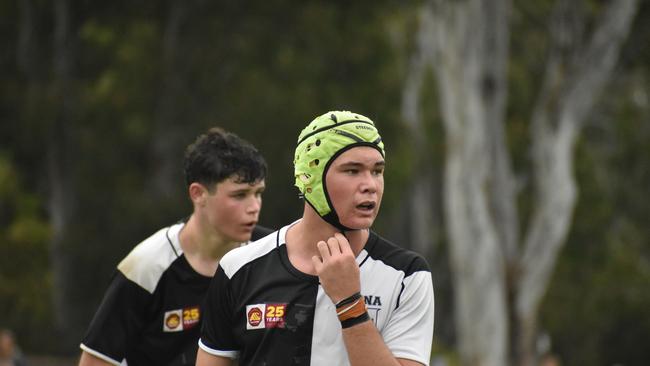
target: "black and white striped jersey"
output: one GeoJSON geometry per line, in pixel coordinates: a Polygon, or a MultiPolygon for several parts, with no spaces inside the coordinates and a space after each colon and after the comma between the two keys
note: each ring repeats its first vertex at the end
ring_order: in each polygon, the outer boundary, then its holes
{"type": "MultiPolygon", "coordinates": [[[[197,273],[186,260],[179,242],[179,234],[184,224],[182,222],[160,230],[139,244],[120,262],[102,301],[80,346],[85,351],[114,365],[194,365],[196,356],[204,298],[210,283],[210,278],[197,273]]],[[[271,231],[257,227],[253,235],[257,238],[271,231]]]]}
{"type": "MultiPolygon", "coordinates": [[[[199,346],[210,354],[240,359],[240,365],[310,365],[315,366],[350,365],[334,305],[319,284],[318,277],[305,274],[293,267],[288,258],[285,239],[288,226],[248,246],[235,249],[224,256],[208,291],[199,346]]],[[[386,344],[395,357],[414,360],[429,365],[434,321],[434,303],[431,273],[425,260],[419,254],[398,247],[370,231],[369,239],[357,259],[361,274],[361,288],[370,316],[386,344]]]]}

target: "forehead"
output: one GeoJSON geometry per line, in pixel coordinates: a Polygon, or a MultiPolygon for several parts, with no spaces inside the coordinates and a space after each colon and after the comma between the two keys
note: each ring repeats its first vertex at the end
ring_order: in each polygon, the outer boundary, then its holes
{"type": "Polygon", "coordinates": [[[232,175],[224,180],[216,184],[217,189],[231,190],[252,189],[256,189],[265,187],[265,180],[263,179],[256,181],[252,183],[246,182],[241,182],[239,175],[232,175]]]}
{"type": "Polygon", "coordinates": [[[373,166],[379,164],[384,164],[384,159],[380,152],[376,149],[372,147],[366,146],[357,146],[359,147],[354,147],[344,152],[331,163],[336,166],[347,164],[358,164],[369,165],[373,166]]]}

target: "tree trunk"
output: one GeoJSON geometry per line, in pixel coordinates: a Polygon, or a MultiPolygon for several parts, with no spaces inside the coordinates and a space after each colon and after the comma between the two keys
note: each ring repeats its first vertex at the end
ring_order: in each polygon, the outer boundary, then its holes
{"type": "Polygon", "coordinates": [[[70,82],[73,55],[71,33],[70,4],[69,0],[61,0],[53,3],[54,9],[54,78],[52,86],[53,98],[56,102],[56,107],[48,145],[47,163],[50,187],[49,202],[49,210],[52,229],[52,236],[50,246],[50,255],[53,277],[53,296],[54,320],[57,334],[62,345],[67,345],[71,343],[72,324],[74,324],[74,313],[68,303],[67,298],[69,291],[68,275],[70,266],[67,242],[69,238],[71,227],[71,220],[74,214],[75,207],[74,186],[71,169],[73,165],[71,158],[70,127],[73,104],[70,82]]]}
{"type": "Polygon", "coordinates": [[[537,361],[534,347],[537,331],[537,314],[540,303],[547,288],[559,253],[568,234],[577,197],[577,187],[573,172],[573,152],[580,129],[611,75],[623,42],[626,38],[638,6],[637,0],[612,0],[597,24],[588,44],[580,44],[580,27],[576,27],[577,18],[572,16],[575,2],[568,0],[558,1],[551,21],[552,43],[543,86],[532,116],[532,152],[536,194],[533,214],[524,242],[524,250],[520,261],[521,276],[517,284],[515,310],[516,317],[518,365],[531,366],[537,361]]]}
{"type": "MultiPolygon", "coordinates": [[[[573,172],[573,151],[581,126],[610,76],[622,43],[626,37],[638,5],[637,1],[619,0],[611,2],[599,21],[588,45],[580,44],[582,27],[576,14],[576,3],[570,0],[559,0],[551,21],[552,41],[544,84],[532,116],[532,151],[536,196],[532,217],[522,243],[516,202],[518,193],[505,138],[506,76],[509,32],[508,23],[509,1],[460,0],[456,1],[432,0],[421,12],[418,40],[428,39],[434,46],[431,57],[425,57],[435,70],[447,142],[445,174],[445,219],[451,246],[451,260],[454,282],[458,346],[463,365],[534,365],[537,356],[535,352],[537,312],[560,250],[568,233],[577,196],[577,190],[573,172]]],[[[417,110],[409,104],[418,104],[416,82],[406,78],[405,90],[416,96],[405,93],[403,104],[406,111],[417,110]]],[[[405,121],[418,120],[407,113],[403,113],[405,121]]]]}
{"type": "Polygon", "coordinates": [[[507,336],[508,332],[505,260],[501,249],[502,235],[490,214],[496,206],[489,193],[498,188],[490,188],[492,168],[497,164],[495,145],[490,139],[504,134],[491,133],[491,128],[503,122],[495,119],[503,115],[505,91],[504,73],[507,50],[506,13],[508,2],[496,1],[487,4],[479,0],[449,2],[435,1],[431,10],[436,49],[433,65],[436,72],[447,143],[444,189],[447,231],[452,244],[450,250],[455,290],[456,321],[461,360],[465,365],[499,366],[507,364],[507,336]]]}
{"type": "Polygon", "coordinates": [[[179,49],[182,44],[181,39],[181,29],[187,21],[189,3],[185,0],[169,0],[168,12],[164,30],[162,63],[163,67],[162,83],[155,113],[155,122],[153,132],[152,151],[154,171],[151,178],[154,200],[162,200],[169,201],[174,195],[181,182],[182,156],[179,152],[183,143],[183,138],[187,133],[183,126],[183,122],[188,116],[183,114],[182,108],[183,80],[184,71],[179,64],[182,53],[179,49]]]}
{"type": "Polygon", "coordinates": [[[409,216],[408,225],[410,244],[410,248],[422,254],[429,259],[433,258],[435,244],[439,235],[439,226],[435,211],[437,206],[434,201],[435,178],[432,167],[431,160],[426,153],[428,151],[425,130],[420,113],[420,98],[421,90],[432,52],[433,45],[430,32],[419,32],[415,51],[409,60],[406,72],[406,77],[402,95],[402,117],[409,131],[414,160],[412,164],[414,168],[414,176],[418,178],[412,180],[408,202],[409,216]]]}
{"type": "Polygon", "coordinates": [[[21,14],[16,56],[16,62],[20,70],[30,82],[36,78],[35,54],[34,27],[34,5],[32,0],[25,0],[20,2],[20,14],[21,14]]]}

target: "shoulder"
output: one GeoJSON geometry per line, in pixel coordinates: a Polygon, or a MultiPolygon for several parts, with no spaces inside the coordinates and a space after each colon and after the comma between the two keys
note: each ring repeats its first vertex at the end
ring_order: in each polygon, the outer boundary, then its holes
{"type": "Polygon", "coordinates": [[[368,253],[368,258],[381,262],[385,265],[391,267],[396,270],[404,272],[406,277],[416,272],[430,272],[429,266],[425,259],[419,254],[413,251],[401,247],[371,231],[366,247],[364,248],[368,253]]]}
{"type": "Polygon", "coordinates": [[[232,276],[244,266],[268,254],[278,247],[278,230],[254,242],[234,249],[224,255],[220,261],[219,265],[223,270],[228,278],[232,278],[232,276]]]}
{"type": "Polygon", "coordinates": [[[180,248],[175,243],[178,233],[184,224],[177,224],[161,229],[134,247],[130,253],[119,263],[117,268],[124,276],[149,292],[153,293],[162,275],[179,256],[181,253],[180,248]]]}

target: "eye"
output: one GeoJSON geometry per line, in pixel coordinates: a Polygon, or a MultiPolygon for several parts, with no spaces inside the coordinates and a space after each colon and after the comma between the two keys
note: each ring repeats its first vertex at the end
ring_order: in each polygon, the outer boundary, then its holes
{"type": "Polygon", "coordinates": [[[378,176],[382,176],[384,172],[384,169],[382,168],[378,168],[373,170],[373,175],[378,176]]]}
{"type": "Polygon", "coordinates": [[[238,199],[244,199],[246,196],[246,192],[235,192],[232,196],[233,198],[238,199]]]}

